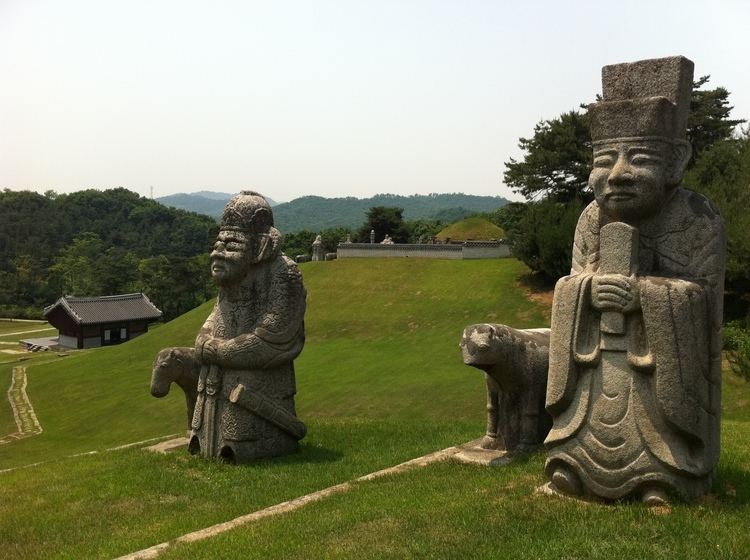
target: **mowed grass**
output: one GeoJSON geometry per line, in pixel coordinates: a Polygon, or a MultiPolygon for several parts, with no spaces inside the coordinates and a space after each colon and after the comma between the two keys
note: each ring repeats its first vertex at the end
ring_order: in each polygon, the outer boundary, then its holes
{"type": "MultiPolygon", "coordinates": [[[[7,349],[15,349],[18,347],[7,343],[16,343],[22,339],[33,338],[39,338],[49,336],[53,336],[57,334],[57,330],[45,322],[23,322],[4,320],[0,320],[0,350],[7,349]]],[[[0,352],[0,361],[3,361],[7,355],[0,352]]]]}
{"type": "Polygon", "coordinates": [[[329,558],[431,558],[444,559],[516,558],[527,559],[594,558],[631,560],[635,558],[716,559],[746,559],[750,557],[750,535],[746,529],[750,513],[750,448],[746,445],[750,434],[747,383],[729,373],[725,379],[722,455],[713,492],[694,504],[678,503],[667,509],[651,510],[633,502],[613,505],[583,503],[538,494],[535,490],[545,483],[543,452],[520,456],[510,466],[495,468],[464,465],[449,461],[362,483],[349,493],[334,496],[291,513],[258,521],[207,540],[173,547],[162,558],[181,559],[281,558],[288,559],[329,558]]]}
{"type": "MultiPolygon", "coordinates": [[[[525,268],[515,261],[366,260],[308,263],[302,267],[308,292],[307,345],[297,362],[298,412],[310,429],[299,455],[238,467],[203,461],[180,452],[160,457],[136,449],[104,452],[117,445],[185,431],[184,399],[177,388],[166,400],[153,399],[148,392],[151,362],[157,351],[164,346],[190,345],[210,309],[210,303],[125,345],[80,353],[29,369],[29,394],[45,433],[0,447],[0,470],[48,460],[41,465],[0,474],[0,550],[16,558],[57,557],[111,557],[161,542],[191,531],[480,436],[484,428],[484,382],[481,373],[462,364],[458,343],[464,325],[495,320],[521,326],[543,326],[545,309],[526,299],[516,285],[525,268]],[[94,450],[99,454],[82,457],[63,457],[94,450]]],[[[0,405],[0,419],[8,419],[9,407],[0,405]]]]}
{"type": "MultiPolygon", "coordinates": [[[[479,372],[463,365],[457,346],[463,326],[477,322],[503,322],[522,327],[544,326],[546,309],[526,298],[516,284],[525,267],[513,261],[362,260],[307,263],[302,268],[308,290],[307,343],[297,365],[298,411],[310,429],[299,454],[239,467],[206,461],[178,452],[159,457],[135,448],[61,460],[56,457],[185,430],[184,403],[179,391],[162,401],[148,395],[149,362],[163,345],[190,345],[210,306],[204,306],[123,346],[91,351],[30,368],[29,392],[46,433],[0,448],[0,469],[41,459],[53,462],[0,474],[0,558],[109,558],[130,552],[480,436],[484,430],[484,380],[479,372]]],[[[544,482],[542,453],[524,456],[508,467],[491,469],[446,462],[355,485],[354,489],[289,513],[250,524],[203,542],[173,547],[165,558],[558,558],[747,558],[750,545],[747,521],[750,516],[750,387],[736,376],[725,374],[722,459],[713,494],[695,505],[677,505],[659,516],[635,504],[593,505],[535,495],[534,490],[544,482]]]]}
{"type": "Polygon", "coordinates": [[[32,322],[8,320],[0,320],[0,337],[8,333],[39,329],[42,328],[49,327],[49,324],[41,321],[37,322],[32,322]]]}

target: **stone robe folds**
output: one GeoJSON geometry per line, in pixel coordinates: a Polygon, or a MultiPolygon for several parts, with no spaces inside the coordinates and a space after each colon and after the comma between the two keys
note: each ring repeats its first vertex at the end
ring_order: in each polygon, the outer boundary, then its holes
{"type": "Polygon", "coordinates": [[[720,217],[704,197],[678,187],[659,215],[639,225],[638,262],[636,272],[641,308],[625,316],[624,352],[607,349],[607,335],[599,330],[601,313],[592,307],[591,282],[599,267],[599,229],[608,221],[594,201],[580,217],[575,235],[572,274],[560,280],[555,289],[551,331],[550,354],[546,406],[555,421],[545,443],[548,448],[547,475],[562,461],[580,477],[586,492],[608,499],[619,499],[648,484],[663,485],[689,498],[709,491],[719,452],[721,361],[721,336],[724,236],[720,217]]]}
{"type": "Polygon", "coordinates": [[[305,290],[299,270],[291,260],[280,253],[280,239],[277,234],[271,236],[260,262],[252,266],[248,275],[235,290],[221,289],[214,309],[196,339],[196,349],[199,356],[203,345],[210,337],[222,340],[215,363],[203,364],[198,384],[198,396],[192,423],[191,452],[210,457],[221,457],[242,462],[296,451],[299,439],[280,425],[230,400],[231,392],[241,385],[277,417],[284,416],[292,419],[295,415],[294,397],[296,390],[293,360],[302,350],[304,343],[305,290]]]}

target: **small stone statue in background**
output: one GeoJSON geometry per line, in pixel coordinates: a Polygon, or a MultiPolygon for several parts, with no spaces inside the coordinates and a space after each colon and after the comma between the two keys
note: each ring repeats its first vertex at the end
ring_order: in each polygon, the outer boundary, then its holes
{"type": "Polygon", "coordinates": [[[546,405],[555,422],[545,442],[548,449],[546,472],[554,489],[563,493],[612,499],[634,497],[650,504],[663,504],[670,492],[692,499],[709,491],[719,455],[722,302],[724,271],[724,232],[719,214],[703,196],[679,186],[692,150],[685,138],[692,86],[693,63],[681,56],[603,67],[603,101],[589,106],[594,162],[589,181],[596,198],[582,213],[575,234],[571,275],[559,280],[554,293],[546,405]]]}
{"type": "Polygon", "coordinates": [[[194,401],[189,448],[191,453],[238,463],[295,452],[306,431],[305,425],[296,418],[294,399],[296,389],[293,361],[302,350],[304,343],[304,320],[306,293],[297,265],[281,253],[281,233],[274,227],[271,208],[262,196],[252,191],[244,191],[229,201],[224,212],[217,240],[211,253],[211,275],[220,288],[216,305],[200,331],[194,349],[165,349],[160,354],[162,360],[179,359],[179,366],[156,363],[151,392],[157,396],[164,392],[164,381],[172,377],[190,379],[190,372],[198,372],[195,390],[180,383],[186,393],[189,408],[194,401]],[[170,371],[183,371],[184,375],[170,375],[170,371]]]}
{"type": "Polygon", "coordinates": [[[315,239],[312,245],[312,261],[324,261],[325,259],[321,236],[322,235],[318,234],[315,239]]]}

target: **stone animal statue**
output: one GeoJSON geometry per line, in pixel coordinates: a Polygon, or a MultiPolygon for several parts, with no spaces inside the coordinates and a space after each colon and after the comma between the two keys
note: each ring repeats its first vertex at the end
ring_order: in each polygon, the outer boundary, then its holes
{"type": "Polygon", "coordinates": [[[551,419],[544,410],[549,348],[549,329],[520,330],[497,324],[477,324],[466,327],[460,345],[463,355],[464,363],[485,372],[487,388],[487,432],[479,446],[485,449],[497,449],[509,452],[532,449],[540,445],[550,429],[551,419]]]}
{"type": "Polygon", "coordinates": [[[197,398],[197,388],[200,369],[200,364],[195,358],[195,349],[187,347],[164,348],[158,353],[153,365],[151,381],[151,395],[160,399],[168,394],[172,383],[176,384],[183,390],[186,400],[188,429],[189,431],[197,398]]]}

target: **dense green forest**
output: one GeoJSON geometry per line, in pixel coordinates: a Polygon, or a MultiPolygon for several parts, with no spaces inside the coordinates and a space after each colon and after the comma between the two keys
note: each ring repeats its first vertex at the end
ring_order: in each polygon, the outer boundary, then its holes
{"type": "MultiPolygon", "coordinates": [[[[218,227],[215,218],[166,206],[122,188],[104,191],[86,190],[68,194],[0,191],[0,316],[38,318],[43,307],[52,303],[62,295],[88,296],[143,291],[164,313],[164,318],[169,320],[200,304],[215,293],[209,274],[208,252],[218,227]]],[[[355,240],[368,241],[370,229],[376,229],[379,241],[387,232],[399,242],[416,242],[430,237],[449,223],[482,210],[493,210],[507,202],[501,198],[454,194],[419,196],[379,195],[370,199],[306,197],[274,208],[276,222],[286,235],[283,249],[290,256],[309,253],[316,234],[321,232],[326,252],[335,251],[337,244],[349,235],[355,240]],[[351,227],[323,227],[319,225],[344,221],[351,227]],[[299,229],[300,224],[318,224],[315,229],[299,229]],[[404,220],[408,212],[413,216],[434,216],[404,220]],[[290,220],[289,211],[298,217],[290,220]],[[367,206],[379,201],[381,206],[367,206]]],[[[199,197],[224,206],[223,193],[201,193],[199,197]]]]}
{"type": "MultiPolygon", "coordinates": [[[[498,196],[478,196],[459,193],[402,196],[391,194],[380,194],[370,198],[359,199],[354,197],[336,198],[326,198],[318,196],[305,196],[286,203],[275,205],[273,210],[276,226],[284,233],[306,230],[315,232],[333,228],[358,229],[365,221],[368,210],[373,207],[397,207],[402,209],[404,220],[434,219],[447,223],[461,219],[478,212],[490,212],[506,204],[507,200],[498,196]]],[[[174,195],[157,199],[158,201],[173,207],[191,210],[219,218],[229,195],[223,200],[208,197],[207,193],[196,193],[188,195],[184,194],[174,195]]]]}
{"type": "Polygon", "coordinates": [[[51,304],[62,295],[96,295],[143,291],[163,310],[168,320],[199,304],[214,293],[209,280],[207,253],[217,230],[216,222],[209,217],[167,207],[122,188],[104,191],[86,190],[70,194],[19,192],[7,190],[0,192],[0,315],[38,318],[43,306],[51,304]]]}

